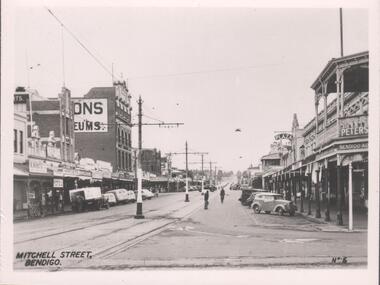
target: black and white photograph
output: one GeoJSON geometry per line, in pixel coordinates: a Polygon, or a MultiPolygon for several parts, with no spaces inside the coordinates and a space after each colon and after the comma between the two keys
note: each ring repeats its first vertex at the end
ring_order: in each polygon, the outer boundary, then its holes
{"type": "MultiPolygon", "coordinates": [[[[295,284],[314,284],[315,275],[325,280],[337,273],[348,279],[351,273],[361,278],[349,280],[345,283],[376,284],[378,261],[379,131],[377,111],[379,86],[372,88],[378,50],[372,58],[373,32],[371,19],[375,15],[368,6],[352,1],[355,5],[315,6],[253,6],[203,5],[199,2],[188,5],[149,5],[91,4],[64,4],[59,1],[35,1],[31,4],[16,1],[9,21],[5,26],[12,29],[10,57],[4,60],[12,74],[2,94],[1,158],[2,186],[2,216],[6,217],[1,241],[9,251],[1,266],[21,276],[35,274],[30,284],[41,284],[44,276],[69,273],[97,274],[138,273],[142,275],[176,272],[208,272],[212,275],[244,274],[232,282],[254,283],[263,280],[264,284],[293,283],[291,272],[300,273],[311,270],[312,274],[297,275],[295,284]]],[[[104,281],[102,275],[93,275],[94,283],[104,281]]],[[[194,283],[208,284],[206,280],[194,279],[194,283]]]]}

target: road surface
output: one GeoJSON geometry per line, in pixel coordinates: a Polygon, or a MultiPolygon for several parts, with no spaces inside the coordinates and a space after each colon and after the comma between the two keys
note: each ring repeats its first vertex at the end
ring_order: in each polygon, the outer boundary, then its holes
{"type": "Polygon", "coordinates": [[[325,230],[322,225],[311,222],[298,215],[294,217],[263,214],[254,214],[253,211],[241,205],[238,200],[240,192],[227,190],[224,204],[220,201],[218,192],[211,193],[209,209],[203,210],[203,196],[198,192],[190,192],[190,203],[184,202],[185,193],[162,194],[157,198],[144,202],[143,207],[145,220],[134,219],[136,204],[121,205],[105,210],[51,217],[36,220],[20,222],[14,225],[15,254],[22,252],[54,252],[56,257],[65,252],[91,251],[89,258],[61,258],[59,266],[37,267],[25,266],[25,259],[15,259],[15,269],[59,270],[70,269],[118,269],[141,268],[181,268],[186,267],[195,268],[224,267],[339,267],[366,266],[367,258],[367,232],[350,233],[337,231],[325,230]],[[337,263],[331,262],[334,257],[337,263]]]}

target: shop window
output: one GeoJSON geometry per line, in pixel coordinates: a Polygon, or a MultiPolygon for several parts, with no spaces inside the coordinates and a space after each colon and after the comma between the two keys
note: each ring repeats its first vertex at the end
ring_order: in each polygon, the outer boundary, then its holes
{"type": "Polygon", "coordinates": [[[18,130],[14,129],[14,152],[17,153],[18,142],[17,141],[17,131],[18,130]]]}
{"type": "Polygon", "coordinates": [[[19,147],[19,151],[22,155],[23,153],[23,131],[20,130],[19,133],[19,141],[20,139],[19,143],[20,141],[19,147]]]}

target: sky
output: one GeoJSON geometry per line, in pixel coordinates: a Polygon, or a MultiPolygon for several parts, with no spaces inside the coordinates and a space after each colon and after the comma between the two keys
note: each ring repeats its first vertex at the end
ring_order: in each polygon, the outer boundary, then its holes
{"type": "MultiPolygon", "coordinates": [[[[250,164],[259,164],[261,156],[268,153],[276,131],[290,131],[293,115],[297,114],[301,127],[314,117],[314,93],[310,86],[330,59],[340,55],[339,23],[339,9],[275,9],[233,8],[164,8],[140,7],[106,8],[50,7],[55,14],[110,71],[113,62],[115,76],[127,80],[133,103],[133,120],[137,121],[137,100],[140,94],[144,102],[143,107],[144,122],[155,122],[152,118],[168,122],[183,122],[183,126],[176,128],[143,127],[143,147],[160,149],[162,153],[184,151],[187,140],[190,152],[208,152],[204,162],[212,161],[217,162],[217,167],[227,171],[245,170],[250,164]],[[242,132],[234,132],[237,127],[242,132]]],[[[71,91],[73,97],[81,97],[93,87],[112,86],[112,78],[65,30],[63,34],[63,54],[61,27],[44,7],[18,8],[15,17],[15,86],[29,85],[43,96],[56,97],[64,83],[71,91]],[[27,66],[32,67],[28,80],[27,66]]],[[[368,50],[368,11],[361,9],[343,9],[344,37],[344,55],[368,50]]],[[[184,155],[174,156],[174,166],[184,167],[184,155]]],[[[189,155],[189,162],[200,162],[200,156],[189,155]]],[[[133,145],[137,147],[137,130],[133,128],[133,145]]],[[[191,168],[200,168],[200,164],[192,164],[191,168]]]]}

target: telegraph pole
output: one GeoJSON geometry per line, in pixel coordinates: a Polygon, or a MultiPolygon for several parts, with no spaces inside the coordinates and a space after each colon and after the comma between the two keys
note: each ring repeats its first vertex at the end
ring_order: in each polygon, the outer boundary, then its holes
{"type": "Polygon", "coordinates": [[[217,168],[215,165],[215,175],[214,173],[215,181],[215,187],[217,184],[217,168]]]}
{"type": "Polygon", "coordinates": [[[340,19],[340,56],[343,57],[343,23],[342,8],[339,9],[340,19]]]}
{"type": "Polygon", "coordinates": [[[189,202],[188,184],[188,147],[187,140],[185,144],[186,161],[186,187],[185,202],[189,202]]]}
{"type": "MultiPolygon", "coordinates": [[[[137,123],[138,129],[138,156],[137,183],[137,206],[135,218],[138,219],[143,219],[144,217],[142,207],[142,173],[143,175],[142,168],[141,154],[142,152],[142,126],[145,125],[171,126],[172,125],[176,126],[183,125],[183,123],[167,123],[163,122],[157,123],[142,123],[142,106],[143,100],[142,102],[141,96],[139,96],[138,105],[138,125],[137,123]]],[[[136,126],[136,124],[131,124],[131,126],[136,126]]]]}
{"type": "MultiPolygon", "coordinates": [[[[181,155],[185,154],[186,158],[186,187],[185,202],[189,202],[188,182],[188,155],[191,154],[198,155],[202,155],[202,159],[204,154],[209,154],[206,152],[188,152],[188,144],[186,140],[185,145],[185,152],[183,153],[168,153],[166,154],[170,156],[173,155],[181,155]]],[[[203,159],[202,160],[203,162],[203,159]]]]}
{"type": "Polygon", "coordinates": [[[170,153],[167,157],[167,165],[168,169],[167,172],[168,170],[167,177],[168,181],[167,182],[167,189],[168,189],[167,191],[169,192],[170,185],[171,169],[171,155],[170,153]]]}
{"type": "Polygon", "coordinates": [[[142,140],[142,101],[141,96],[139,96],[138,105],[138,158],[137,179],[137,207],[136,212],[135,219],[144,219],[144,217],[142,207],[142,171],[141,166],[142,168],[141,162],[142,140]]]}
{"type": "Polygon", "coordinates": [[[209,183],[210,187],[211,187],[212,173],[212,163],[210,160],[210,168],[209,183]]]}

